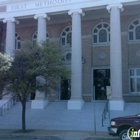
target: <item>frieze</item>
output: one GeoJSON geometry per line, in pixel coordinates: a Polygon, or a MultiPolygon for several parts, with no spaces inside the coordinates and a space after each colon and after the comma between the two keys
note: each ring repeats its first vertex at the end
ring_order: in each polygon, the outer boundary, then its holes
{"type": "Polygon", "coordinates": [[[0,12],[6,12],[6,6],[0,6],[0,12]]]}
{"type": "Polygon", "coordinates": [[[42,1],[30,2],[26,3],[28,2],[24,3],[26,2],[20,4],[16,4],[8,5],[7,8],[7,12],[11,12],[18,11],[27,10],[41,8],[45,8],[53,6],[62,5],[71,3],[71,0],[46,0],[42,1]]]}

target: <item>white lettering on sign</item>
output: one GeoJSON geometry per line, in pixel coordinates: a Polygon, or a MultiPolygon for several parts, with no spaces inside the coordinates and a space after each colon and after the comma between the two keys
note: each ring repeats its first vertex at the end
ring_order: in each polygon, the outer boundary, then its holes
{"type": "Polygon", "coordinates": [[[31,9],[42,8],[52,6],[60,5],[67,4],[71,2],[71,0],[46,0],[37,2],[30,3],[32,2],[20,4],[10,6],[10,4],[7,8],[7,10],[8,12],[13,11],[19,11],[31,9]]]}

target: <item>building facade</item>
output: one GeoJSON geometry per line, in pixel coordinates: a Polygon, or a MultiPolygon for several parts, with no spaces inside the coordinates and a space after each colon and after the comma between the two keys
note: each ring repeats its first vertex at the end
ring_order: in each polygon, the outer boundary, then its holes
{"type": "MultiPolygon", "coordinates": [[[[81,109],[85,101],[102,100],[107,100],[107,93],[111,92],[110,105],[110,110],[123,110],[125,101],[135,102],[136,101],[140,101],[140,7],[140,0],[119,0],[115,1],[109,0],[3,0],[0,4],[0,35],[1,51],[14,56],[14,49],[19,49],[24,41],[31,40],[34,42],[39,42],[43,40],[48,40],[55,43],[62,51],[64,64],[71,70],[71,77],[68,79],[62,79],[59,83],[59,90],[53,93],[49,100],[68,100],[67,107],[69,109],[81,109]]],[[[47,103],[44,95],[36,93],[36,97],[32,102],[32,108],[43,108],[47,103]]]]}

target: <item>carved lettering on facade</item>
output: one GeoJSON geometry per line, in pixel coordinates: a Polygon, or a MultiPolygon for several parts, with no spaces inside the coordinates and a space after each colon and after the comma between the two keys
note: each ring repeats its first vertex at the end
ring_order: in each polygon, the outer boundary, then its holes
{"type": "Polygon", "coordinates": [[[26,4],[22,4],[20,5],[16,5],[12,6],[12,11],[25,10],[26,10],[26,6],[28,6],[26,4]]]}
{"type": "Polygon", "coordinates": [[[35,4],[35,7],[39,8],[40,7],[52,6],[61,4],[65,4],[69,2],[71,2],[71,0],[49,0],[45,1],[37,2],[35,4]]]}
{"type": "Polygon", "coordinates": [[[46,0],[42,1],[30,3],[26,3],[22,4],[13,5],[10,7],[9,5],[8,10],[9,11],[20,11],[25,10],[38,8],[42,8],[51,6],[55,6],[60,5],[67,4],[71,2],[71,0],[46,0]]]}

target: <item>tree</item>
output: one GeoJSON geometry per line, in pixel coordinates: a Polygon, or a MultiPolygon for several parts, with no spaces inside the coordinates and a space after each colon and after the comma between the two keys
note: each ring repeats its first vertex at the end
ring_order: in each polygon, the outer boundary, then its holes
{"type": "Polygon", "coordinates": [[[42,92],[48,93],[49,89],[54,88],[55,88],[56,82],[57,81],[62,77],[67,77],[69,72],[66,69],[63,65],[61,59],[62,61],[62,57],[60,51],[60,50],[51,43],[45,42],[41,43],[43,44],[37,45],[32,45],[31,43],[25,44],[27,45],[20,49],[22,50],[16,52],[15,55],[14,60],[10,69],[9,70],[9,80],[10,82],[8,87],[7,88],[7,92],[11,92],[15,95],[17,95],[22,105],[22,130],[25,131],[26,129],[26,120],[25,116],[26,112],[26,103],[30,93],[34,92],[37,90],[44,91],[42,92]],[[38,77],[44,77],[42,78],[36,78],[38,77]],[[41,82],[45,80],[45,82],[41,82]]]}
{"type": "Polygon", "coordinates": [[[9,73],[7,73],[11,66],[11,64],[13,61],[13,57],[10,56],[5,54],[0,53],[0,95],[2,95],[2,90],[3,92],[4,88],[6,85],[8,81],[7,82],[8,74],[9,73]]]}

